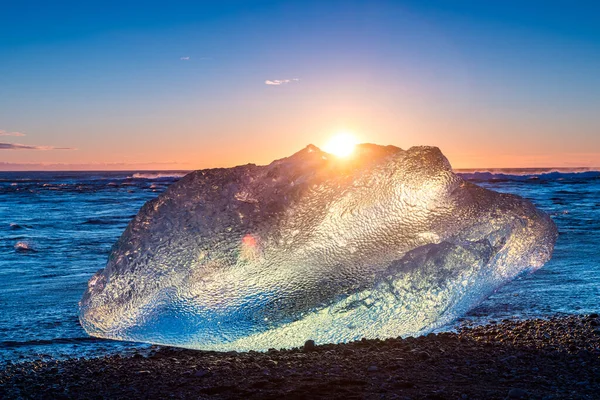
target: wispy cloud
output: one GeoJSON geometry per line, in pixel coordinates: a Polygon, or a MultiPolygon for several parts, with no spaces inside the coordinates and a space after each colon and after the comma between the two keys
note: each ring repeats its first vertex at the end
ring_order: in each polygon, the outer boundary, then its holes
{"type": "Polygon", "coordinates": [[[86,170],[99,171],[103,170],[140,171],[148,170],[157,171],[188,171],[198,168],[189,164],[174,161],[170,162],[107,162],[75,163],[48,163],[24,162],[20,163],[4,162],[0,161],[0,171],[67,171],[86,170]]]}
{"type": "Polygon", "coordinates": [[[20,132],[10,132],[2,130],[0,130],[0,136],[11,136],[20,137],[25,136],[25,134],[20,132]]]}
{"type": "MultiPolygon", "coordinates": [[[[208,57],[204,56],[205,57],[197,57],[193,58],[196,60],[213,60],[213,58],[212,57],[208,57]]],[[[185,61],[189,61],[191,60],[191,56],[183,56],[179,58],[181,59],[179,60],[185,61]]]]}
{"type": "Polygon", "coordinates": [[[43,151],[50,150],[77,150],[74,148],[64,147],[44,146],[40,146],[28,145],[16,143],[6,143],[0,142],[0,150],[39,150],[43,151]]]}
{"type": "Polygon", "coordinates": [[[293,79],[275,80],[266,80],[265,83],[267,85],[272,85],[277,86],[299,81],[298,77],[293,79]]]}

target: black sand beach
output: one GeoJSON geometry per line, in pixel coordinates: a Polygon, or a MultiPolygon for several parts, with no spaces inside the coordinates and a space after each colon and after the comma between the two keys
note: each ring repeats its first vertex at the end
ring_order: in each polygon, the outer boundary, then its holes
{"type": "Polygon", "coordinates": [[[600,319],[596,313],[586,316],[555,317],[548,320],[505,321],[461,330],[457,333],[444,333],[415,338],[376,340],[363,340],[347,344],[312,346],[308,343],[304,348],[287,350],[271,350],[265,353],[221,353],[156,347],[147,355],[138,354],[125,358],[116,356],[94,359],[75,359],[63,361],[41,361],[10,365],[0,373],[0,398],[54,399],[73,398],[102,399],[173,398],[177,399],[200,398],[228,399],[233,398],[264,399],[507,399],[600,399],[600,319]]]}

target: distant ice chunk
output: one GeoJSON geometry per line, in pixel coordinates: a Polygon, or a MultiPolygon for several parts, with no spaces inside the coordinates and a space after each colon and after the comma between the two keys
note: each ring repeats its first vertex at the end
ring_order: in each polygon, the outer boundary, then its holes
{"type": "Polygon", "coordinates": [[[37,251],[30,241],[19,241],[15,243],[14,247],[17,252],[35,252],[37,251]]]}
{"type": "Polygon", "coordinates": [[[424,334],[453,320],[476,305],[497,288],[525,271],[540,268],[551,256],[558,230],[548,216],[520,197],[490,191],[467,182],[453,173],[447,159],[435,147],[415,147],[406,151],[392,146],[361,145],[349,159],[336,158],[313,146],[266,166],[246,165],[233,168],[200,170],[187,175],[157,198],[145,204],[114,247],[106,267],[93,276],[80,303],[80,324],[93,336],[213,350],[255,350],[298,346],[312,338],[318,343],[350,341],[354,339],[424,334]]]}

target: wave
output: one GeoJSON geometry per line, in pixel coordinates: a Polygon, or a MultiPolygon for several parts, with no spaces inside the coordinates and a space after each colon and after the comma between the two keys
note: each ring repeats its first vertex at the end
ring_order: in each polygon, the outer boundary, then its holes
{"type": "Polygon", "coordinates": [[[594,172],[600,172],[600,167],[536,167],[530,168],[474,168],[454,169],[454,172],[460,174],[487,173],[495,174],[516,176],[539,175],[551,173],[569,174],[573,173],[594,172]]]}
{"type": "Polygon", "coordinates": [[[93,219],[89,219],[84,222],[81,224],[88,225],[111,225],[120,222],[120,221],[111,220],[93,219]]]}
{"type": "Polygon", "coordinates": [[[14,341],[10,340],[4,341],[0,341],[0,348],[10,348],[30,346],[38,346],[60,344],[72,344],[89,342],[93,343],[110,342],[109,340],[92,337],[77,337],[75,338],[65,338],[43,339],[24,341],[14,341]]]}
{"type": "Polygon", "coordinates": [[[81,224],[88,225],[107,225],[120,224],[129,220],[135,217],[135,215],[129,215],[125,216],[115,216],[103,218],[89,218],[81,224]]]}
{"type": "Polygon", "coordinates": [[[145,172],[135,173],[127,178],[136,179],[151,179],[172,178],[181,178],[189,173],[185,171],[177,171],[175,172],[145,172]]]}
{"type": "Polygon", "coordinates": [[[10,223],[9,226],[10,229],[13,230],[30,229],[33,227],[29,225],[23,225],[16,223],[10,223]]]}
{"type": "Polygon", "coordinates": [[[469,181],[482,182],[508,182],[512,181],[517,182],[546,182],[553,181],[580,182],[600,179],[600,171],[593,169],[589,169],[585,170],[581,169],[561,169],[504,169],[502,170],[479,171],[477,170],[456,170],[455,172],[460,176],[469,181]]]}

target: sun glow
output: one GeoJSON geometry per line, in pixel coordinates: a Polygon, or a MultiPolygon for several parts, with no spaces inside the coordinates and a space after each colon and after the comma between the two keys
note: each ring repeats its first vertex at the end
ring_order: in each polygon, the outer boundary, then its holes
{"type": "Polygon", "coordinates": [[[325,152],[332,154],[338,157],[347,157],[353,152],[355,147],[358,142],[357,138],[353,135],[349,133],[340,133],[330,138],[323,148],[325,152]]]}

